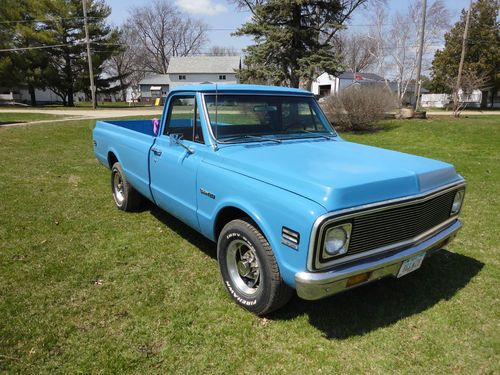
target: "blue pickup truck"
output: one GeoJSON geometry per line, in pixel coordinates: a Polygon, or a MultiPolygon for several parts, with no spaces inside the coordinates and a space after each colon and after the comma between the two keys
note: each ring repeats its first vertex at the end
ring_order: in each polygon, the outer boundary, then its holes
{"type": "Polygon", "coordinates": [[[159,125],[146,121],[98,121],[93,132],[94,151],[98,160],[111,170],[111,190],[117,208],[127,211],[138,209],[145,198],[217,243],[217,255],[223,284],[237,304],[261,316],[282,307],[295,291],[302,299],[315,300],[386,277],[401,277],[419,268],[428,255],[442,248],[454,237],[461,226],[458,216],[464,199],[465,181],[450,164],[421,157],[344,141],[334,130],[311,93],[300,89],[249,85],[207,85],[177,88],[169,93],[159,125]]]}

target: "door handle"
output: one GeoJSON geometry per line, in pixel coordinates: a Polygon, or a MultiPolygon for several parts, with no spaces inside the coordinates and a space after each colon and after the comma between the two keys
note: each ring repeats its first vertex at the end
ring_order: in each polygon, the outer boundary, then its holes
{"type": "Polygon", "coordinates": [[[152,148],[151,151],[157,156],[161,156],[162,152],[162,151],[156,148],[152,148]]]}

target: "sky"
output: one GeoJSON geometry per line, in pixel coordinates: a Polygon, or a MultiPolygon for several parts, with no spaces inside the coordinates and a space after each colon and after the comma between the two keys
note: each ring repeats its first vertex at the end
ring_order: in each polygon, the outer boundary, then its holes
{"type": "MultiPolygon", "coordinates": [[[[210,30],[208,36],[207,50],[213,45],[228,47],[232,47],[239,51],[252,43],[252,39],[248,37],[240,37],[230,36],[231,32],[235,30],[242,24],[250,18],[250,13],[236,8],[233,2],[222,0],[169,0],[175,3],[182,10],[191,16],[202,20],[209,25],[210,30]]],[[[112,9],[112,13],[110,17],[110,21],[117,26],[123,25],[128,17],[130,8],[137,6],[142,6],[147,5],[149,1],[125,0],[105,0],[112,9]]],[[[468,7],[470,0],[443,0],[450,12],[451,16],[450,24],[454,24],[458,20],[461,9],[468,7]]],[[[357,31],[363,31],[363,26],[355,26],[358,25],[365,25],[368,19],[367,11],[359,9],[356,13],[351,21],[351,27],[357,31]]],[[[410,0],[386,0],[387,5],[389,12],[405,11],[409,5],[410,0]]],[[[433,1],[428,0],[428,5],[433,1]]]]}

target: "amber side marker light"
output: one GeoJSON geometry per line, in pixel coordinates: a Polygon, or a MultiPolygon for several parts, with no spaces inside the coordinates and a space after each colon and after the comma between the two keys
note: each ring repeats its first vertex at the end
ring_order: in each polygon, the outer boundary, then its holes
{"type": "Polygon", "coordinates": [[[359,284],[368,280],[371,274],[371,272],[367,272],[365,273],[359,274],[351,277],[347,280],[346,287],[354,286],[355,285],[359,284]]]}

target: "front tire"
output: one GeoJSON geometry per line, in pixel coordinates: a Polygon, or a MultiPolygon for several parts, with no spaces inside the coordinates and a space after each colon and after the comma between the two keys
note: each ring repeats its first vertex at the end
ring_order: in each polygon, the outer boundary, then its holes
{"type": "Polygon", "coordinates": [[[278,265],[268,241],[250,220],[237,219],[230,222],[223,228],[218,238],[217,251],[219,266],[224,285],[233,299],[242,307],[260,316],[268,314],[280,308],[288,302],[291,297],[293,290],[285,284],[281,277],[278,265]]]}
{"type": "Polygon", "coordinates": [[[116,205],[120,210],[127,211],[134,211],[140,208],[142,204],[143,200],[141,195],[130,185],[123,171],[119,162],[113,164],[111,171],[111,187],[114,201],[116,205]]]}

